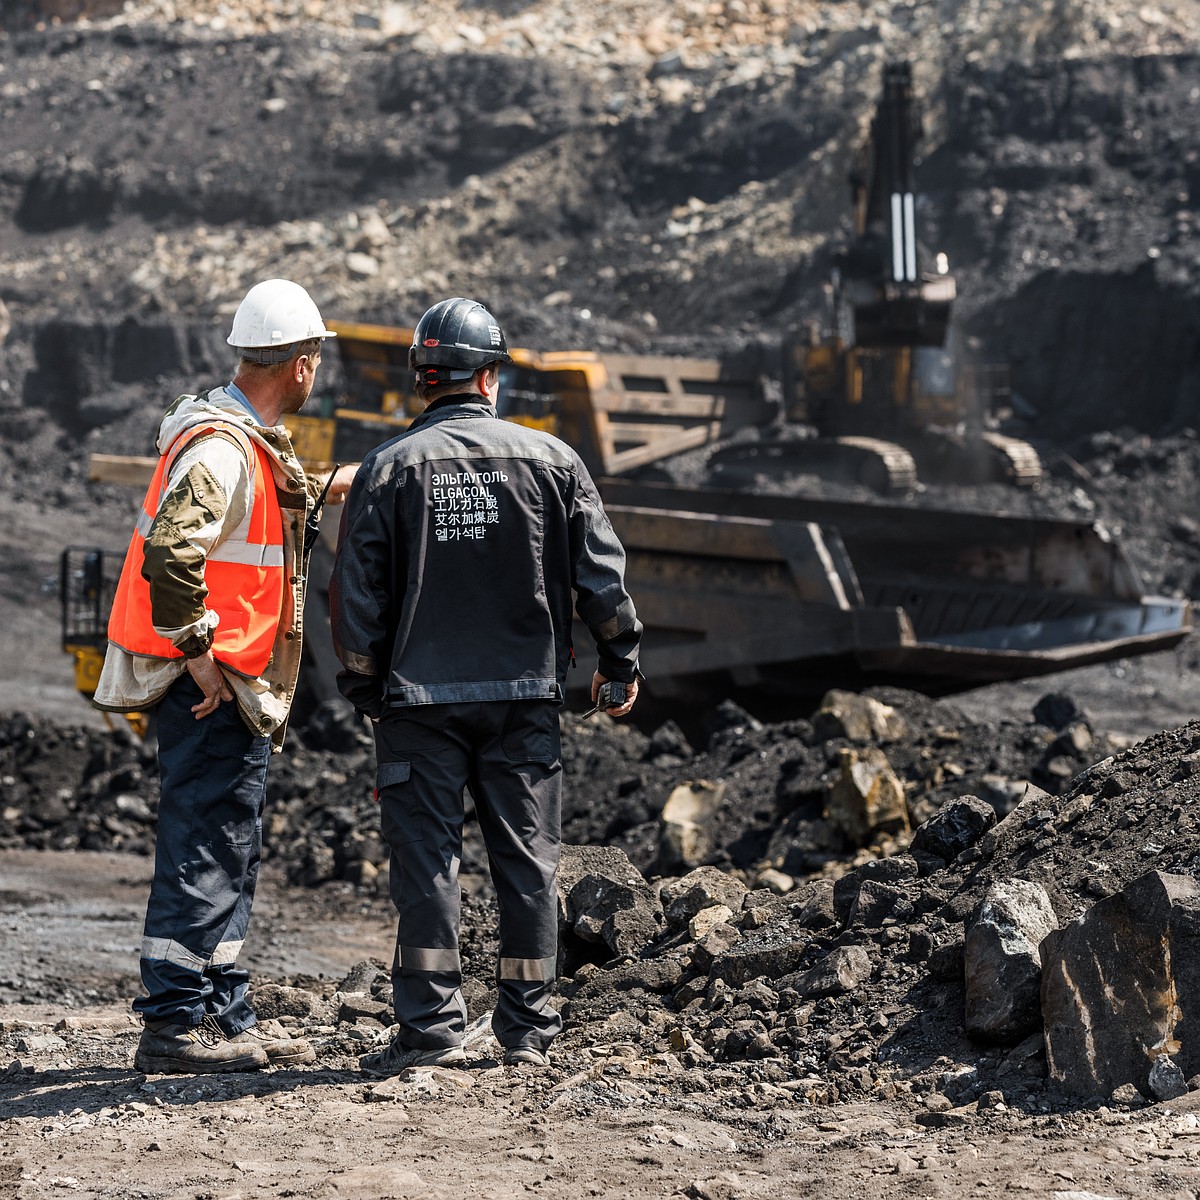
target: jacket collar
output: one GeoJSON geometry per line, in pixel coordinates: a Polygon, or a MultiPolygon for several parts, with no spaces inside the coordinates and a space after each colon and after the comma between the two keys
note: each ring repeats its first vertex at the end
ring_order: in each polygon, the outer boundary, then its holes
{"type": "Polygon", "coordinates": [[[440,398],[429,405],[409,426],[410,431],[445,420],[485,417],[496,417],[495,406],[475,393],[451,394],[440,398]]]}

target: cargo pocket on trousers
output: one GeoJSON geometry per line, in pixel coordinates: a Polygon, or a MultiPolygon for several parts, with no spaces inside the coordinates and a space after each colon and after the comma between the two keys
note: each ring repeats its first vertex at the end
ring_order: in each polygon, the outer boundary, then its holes
{"type": "Polygon", "coordinates": [[[422,840],[423,834],[419,817],[412,812],[413,806],[406,795],[411,785],[411,764],[405,760],[378,763],[376,785],[381,807],[381,831],[390,846],[395,847],[422,840]]]}
{"type": "Polygon", "coordinates": [[[501,745],[506,758],[514,764],[526,763],[541,766],[551,770],[559,766],[561,755],[557,705],[551,702],[513,702],[501,735],[501,745]]]}

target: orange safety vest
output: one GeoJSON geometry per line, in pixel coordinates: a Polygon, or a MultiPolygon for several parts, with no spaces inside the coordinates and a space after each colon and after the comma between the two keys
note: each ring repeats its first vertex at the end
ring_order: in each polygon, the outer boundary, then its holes
{"type": "Polygon", "coordinates": [[[108,627],[108,640],[132,654],[177,659],[183,654],[152,628],[149,582],[142,575],[145,540],[165,494],[169,468],[193,437],[220,431],[238,441],[249,464],[254,497],[244,521],[206,556],[204,576],[208,590],[207,607],[220,616],[212,647],[214,657],[246,676],[257,677],[265,671],[272,653],[281,617],[285,584],[281,509],[267,452],[233,424],[201,425],[183,432],[161,458],[142,505],[115,594],[108,627]]]}

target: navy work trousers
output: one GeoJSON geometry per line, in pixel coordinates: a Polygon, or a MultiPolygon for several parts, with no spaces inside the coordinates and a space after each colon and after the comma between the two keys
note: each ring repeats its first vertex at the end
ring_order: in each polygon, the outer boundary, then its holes
{"type": "Polygon", "coordinates": [[[255,1024],[255,1016],[246,999],[249,973],[237,967],[236,960],[248,927],[261,853],[262,819],[270,739],[253,733],[242,719],[235,701],[223,702],[214,713],[197,721],[190,709],[204,697],[200,689],[186,672],[171,688],[156,709],[161,786],[154,874],[147,910],[141,956],[141,979],[146,992],[132,1006],[146,1021],[198,1026],[206,1014],[214,1017],[230,1037],[255,1024]]]}
{"type": "Polygon", "coordinates": [[[553,701],[523,700],[408,706],[387,711],[375,728],[382,829],[391,849],[390,888],[399,917],[392,981],[398,1040],[410,1047],[434,1049],[460,1044],[466,1025],[458,944],[461,898],[458,882],[464,815],[464,789],[469,787],[486,848],[499,907],[498,997],[492,1027],[502,1046],[545,1049],[561,1029],[561,1017],[550,1003],[557,966],[557,875],[560,841],[561,772],[558,706],[553,701]]]}

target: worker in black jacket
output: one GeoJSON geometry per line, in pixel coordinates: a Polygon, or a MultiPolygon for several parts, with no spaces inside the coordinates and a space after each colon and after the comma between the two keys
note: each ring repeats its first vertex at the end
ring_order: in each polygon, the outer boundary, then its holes
{"type": "Polygon", "coordinates": [[[462,1062],[466,1012],[460,988],[458,874],[466,787],[471,790],[500,909],[498,994],[492,1026],[509,1063],[548,1064],[547,1050],[562,1022],[550,1002],[558,955],[556,878],[560,840],[561,765],[558,713],[572,650],[572,605],[595,639],[600,661],[592,680],[593,703],[610,680],[627,687],[605,710],[614,718],[628,714],[636,699],[641,626],[623,580],[625,558],[585,466],[571,447],[549,434],[498,419],[494,408],[501,364],[510,362],[503,333],[490,311],[474,301],[456,297],[433,306],[418,322],[410,357],[425,410],[403,434],[373,451],[360,467],[349,497],[329,593],[342,692],[375,726],[382,829],[391,849],[391,894],[400,916],[392,976],[397,1033],[388,1048],[362,1059],[364,1070],[389,1075],[411,1066],[462,1062]]]}

